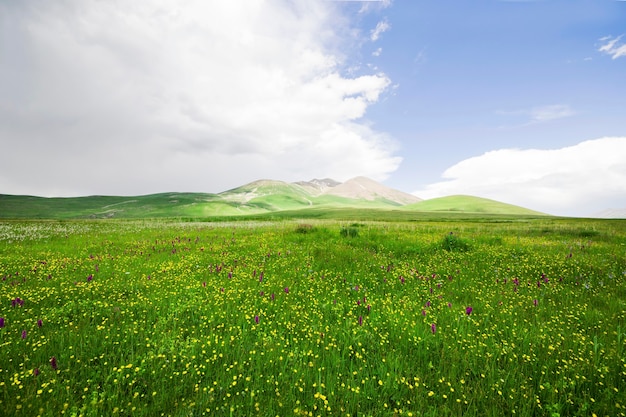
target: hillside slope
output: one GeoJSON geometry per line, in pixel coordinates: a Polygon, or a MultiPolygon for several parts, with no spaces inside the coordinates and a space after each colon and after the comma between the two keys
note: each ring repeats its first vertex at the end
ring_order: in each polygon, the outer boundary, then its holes
{"type": "Polygon", "coordinates": [[[545,215],[545,214],[525,208],[493,200],[479,197],[464,195],[454,195],[426,200],[413,204],[406,205],[402,207],[403,210],[426,211],[453,212],[478,213],[517,215],[545,215]]]}
{"type": "Polygon", "coordinates": [[[231,216],[252,216],[282,212],[322,215],[321,211],[336,212],[343,210],[396,211],[400,210],[404,213],[456,213],[518,215],[543,215],[538,212],[492,200],[469,196],[453,196],[421,201],[418,197],[392,189],[365,177],[357,177],[342,183],[329,179],[305,181],[290,183],[273,180],[260,180],[216,194],[196,193],[165,193],[140,196],[96,196],[69,198],[48,198],[29,196],[0,195],[0,219],[79,219],[176,217],[199,218],[217,218],[231,216]]]}
{"type": "Polygon", "coordinates": [[[348,182],[344,188],[341,183],[330,179],[304,181],[293,183],[267,179],[259,180],[217,194],[195,193],[164,193],[141,196],[96,196],[65,198],[50,198],[26,196],[0,195],[0,218],[42,218],[57,219],[183,217],[214,217],[252,215],[289,210],[298,210],[314,207],[351,208],[364,208],[377,209],[397,207],[408,201],[404,193],[391,189],[373,181],[362,177],[348,182]],[[355,193],[351,191],[358,184],[359,192],[355,193]]]}

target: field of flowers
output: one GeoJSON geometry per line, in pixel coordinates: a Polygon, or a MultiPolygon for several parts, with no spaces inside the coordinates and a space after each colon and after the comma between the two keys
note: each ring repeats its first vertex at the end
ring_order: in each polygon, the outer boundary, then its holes
{"type": "Polygon", "coordinates": [[[503,416],[626,416],[626,221],[522,220],[502,222],[415,222],[344,224],[337,221],[196,223],[158,221],[0,222],[0,415],[86,416],[232,415],[303,416],[332,415],[355,416],[503,416]]]}

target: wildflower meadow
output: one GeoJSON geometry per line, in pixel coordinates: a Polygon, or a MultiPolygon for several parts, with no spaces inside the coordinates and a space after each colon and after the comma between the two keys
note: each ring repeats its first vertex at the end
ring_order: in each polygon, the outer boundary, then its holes
{"type": "Polygon", "coordinates": [[[216,222],[148,221],[0,221],[0,414],[8,416],[253,416],[626,416],[626,222],[567,219],[432,221],[352,222],[309,220],[216,222]]]}

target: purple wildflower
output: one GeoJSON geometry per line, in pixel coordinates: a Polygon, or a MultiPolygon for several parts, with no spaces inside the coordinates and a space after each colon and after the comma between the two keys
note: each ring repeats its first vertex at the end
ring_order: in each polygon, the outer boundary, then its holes
{"type": "Polygon", "coordinates": [[[23,330],[21,334],[21,338],[24,339],[28,338],[27,337],[27,331],[25,330],[23,330]]]}
{"type": "Polygon", "coordinates": [[[449,301],[447,304],[448,308],[451,308],[452,306],[452,305],[449,301]]]}
{"type": "Polygon", "coordinates": [[[359,316],[358,320],[359,326],[362,326],[363,322],[363,317],[361,316],[359,316]]]}
{"type": "Polygon", "coordinates": [[[40,319],[38,320],[37,321],[37,325],[40,329],[42,327],[43,323],[41,319],[40,319]]]}
{"type": "Polygon", "coordinates": [[[471,315],[471,314],[473,310],[474,309],[470,306],[467,306],[465,312],[467,316],[471,315]]]}
{"type": "Polygon", "coordinates": [[[535,299],[533,301],[534,306],[537,306],[538,305],[538,301],[539,300],[535,299]]]}
{"type": "Polygon", "coordinates": [[[422,310],[421,314],[423,315],[421,316],[426,316],[426,311],[424,310],[422,310]]]}
{"type": "Polygon", "coordinates": [[[274,301],[275,299],[275,295],[273,292],[271,295],[271,300],[274,301]]]}
{"type": "Polygon", "coordinates": [[[436,325],[437,324],[433,323],[431,325],[431,331],[434,335],[436,332],[436,325]]]}
{"type": "Polygon", "coordinates": [[[36,376],[37,376],[41,373],[40,372],[39,368],[35,368],[33,371],[33,375],[36,376]]]}
{"type": "Polygon", "coordinates": [[[259,322],[259,316],[257,315],[255,315],[254,319],[256,324],[260,323],[259,322]]]}
{"type": "Polygon", "coordinates": [[[0,328],[5,327],[5,319],[4,317],[0,317],[0,328]]]}
{"type": "Polygon", "coordinates": [[[285,287],[284,290],[284,291],[287,295],[289,292],[289,287],[285,287]]]}
{"type": "Polygon", "coordinates": [[[87,278],[87,282],[91,282],[93,280],[93,276],[91,273],[87,278]]]}
{"type": "Polygon", "coordinates": [[[58,365],[57,360],[55,356],[52,356],[50,360],[50,364],[52,368],[52,369],[56,370],[58,369],[58,365]]]}

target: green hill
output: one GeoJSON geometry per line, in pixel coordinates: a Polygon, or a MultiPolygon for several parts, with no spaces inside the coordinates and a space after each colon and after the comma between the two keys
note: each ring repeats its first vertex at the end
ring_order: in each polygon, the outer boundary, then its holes
{"type": "Polygon", "coordinates": [[[425,200],[412,204],[403,206],[402,210],[421,211],[448,212],[479,213],[499,214],[514,215],[544,215],[546,214],[521,207],[489,199],[464,195],[455,195],[425,200]]]}
{"type": "MultiPolygon", "coordinates": [[[[64,198],[50,198],[26,196],[0,195],[0,218],[28,218],[43,219],[47,218],[58,219],[83,218],[126,218],[197,216],[208,215],[203,208],[208,202],[217,200],[216,195],[197,193],[165,193],[142,196],[123,197],[119,196],[95,196],[64,198]]],[[[210,212],[219,211],[217,204],[210,212]]],[[[235,210],[225,210],[229,212],[235,210]]]]}
{"type": "Polygon", "coordinates": [[[543,215],[537,212],[516,206],[482,198],[467,196],[453,196],[405,204],[418,198],[386,187],[366,178],[359,177],[341,184],[327,180],[314,180],[310,182],[290,183],[271,180],[260,180],[217,194],[195,193],[166,193],[138,196],[98,196],[63,198],[48,198],[29,196],[0,195],[0,219],[95,219],[118,218],[122,219],[171,217],[188,218],[213,218],[275,215],[312,217],[323,216],[333,213],[353,217],[360,214],[375,218],[379,216],[410,217],[418,211],[420,219],[428,212],[452,215],[456,213],[488,215],[543,215]]]}

